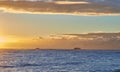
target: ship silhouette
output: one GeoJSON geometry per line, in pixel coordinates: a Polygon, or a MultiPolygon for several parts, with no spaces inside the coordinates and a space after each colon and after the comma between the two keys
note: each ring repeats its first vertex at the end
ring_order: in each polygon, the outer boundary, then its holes
{"type": "Polygon", "coordinates": [[[76,50],[80,50],[82,49],[78,47],[76,47],[72,49],[76,50]]]}

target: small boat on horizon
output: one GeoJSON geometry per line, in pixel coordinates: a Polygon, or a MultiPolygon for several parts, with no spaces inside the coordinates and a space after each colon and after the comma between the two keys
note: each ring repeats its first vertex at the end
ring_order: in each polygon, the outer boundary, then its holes
{"type": "Polygon", "coordinates": [[[34,49],[39,50],[41,48],[36,48],[34,49]]]}
{"type": "Polygon", "coordinates": [[[75,47],[74,50],[83,50],[81,48],[77,47],[75,47]]]}

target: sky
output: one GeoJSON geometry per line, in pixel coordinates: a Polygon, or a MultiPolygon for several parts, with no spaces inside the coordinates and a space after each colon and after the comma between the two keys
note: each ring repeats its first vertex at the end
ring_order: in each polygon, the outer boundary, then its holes
{"type": "Polygon", "coordinates": [[[5,1],[0,1],[0,48],[8,48],[29,49],[38,47],[44,49],[70,49],[76,47],[80,47],[84,49],[113,49],[120,49],[120,9],[119,0],[80,0],[72,1],[74,0],[62,1],[58,0],[40,1],[36,2],[35,0],[31,0],[25,1],[26,0],[21,1],[17,0],[16,1],[4,0],[5,1]]]}

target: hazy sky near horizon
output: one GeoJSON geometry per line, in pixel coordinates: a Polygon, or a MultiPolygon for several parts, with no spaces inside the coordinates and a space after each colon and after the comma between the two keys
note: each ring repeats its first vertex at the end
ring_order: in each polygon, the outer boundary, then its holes
{"type": "Polygon", "coordinates": [[[0,16],[1,21],[0,25],[1,24],[0,28],[3,32],[2,33],[6,34],[4,35],[9,35],[26,36],[34,36],[34,35],[36,36],[56,34],[77,34],[82,33],[99,32],[119,32],[120,28],[120,20],[119,22],[120,16],[81,16],[65,15],[49,15],[45,14],[47,15],[37,14],[22,14],[6,13],[2,13],[1,11],[0,16]]]}
{"type": "MultiPolygon", "coordinates": [[[[23,11],[22,13],[17,12],[19,13],[7,12],[5,9],[5,13],[3,10],[0,10],[0,37],[3,38],[9,39],[7,40],[12,40],[17,39],[21,41],[22,42],[16,42],[12,41],[10,42],[6,42],[5,46],[0,46],[3,47],[24,47],[22,48],[29,47],[34,47],[53,48],[71,48],[76,46],[79,47],[83,47],[87,49],[91,48],[89,49],[104,49],[104,48],[108,49],[112,49],[112,47],[115,47],[115,49],[119,49],[120,45],[120,34],[117,32],[120,32],[120,16],[118,15],[96,15],[77,15],[59,14],[42,14],[36,13],[38,14],[27,13],[23,11]],[[92,34],[90,35],[86,33],[88,33],[98,33],[96,34],[92,34]],[[105,33],[106,34],[101,34],[101,33],[105,33]],[[83,36],[85,34],[85,37],[83,36]],[[31,40],[33,39],[34,41],[31,40]],[[84,34],[82,35],[80,34],[84,34]],[[25,42],[24,40],[25,38],[25,42]],[[77,34],[79,35],[76,35],[77,34]],[[104,46],[101,46],[102,45],[104,46]]],[[[1,38],[1,43],[2,43],[2,39],[1,38]]]]}

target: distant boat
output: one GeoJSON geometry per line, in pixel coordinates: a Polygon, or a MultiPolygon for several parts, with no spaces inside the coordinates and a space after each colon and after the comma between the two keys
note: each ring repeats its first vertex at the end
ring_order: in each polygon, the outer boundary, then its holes
{"type": "Polygon", "coordinates": [[[81,48],[77,47],[75,47],[74,50],[81,50],[81,48]]]}
{"type": "Polygon", "coordinates": [[[34,49],[39,50],[41,48],[36,48],[34,49]]]}

